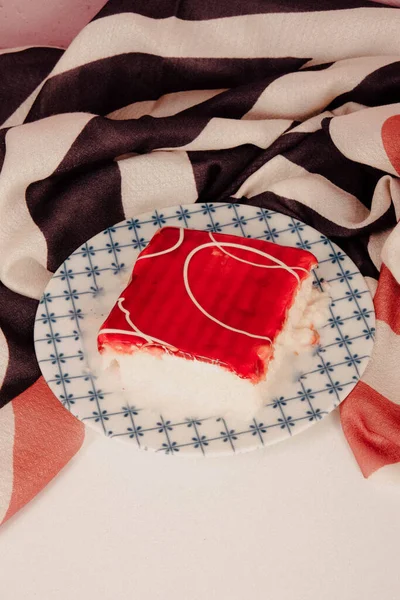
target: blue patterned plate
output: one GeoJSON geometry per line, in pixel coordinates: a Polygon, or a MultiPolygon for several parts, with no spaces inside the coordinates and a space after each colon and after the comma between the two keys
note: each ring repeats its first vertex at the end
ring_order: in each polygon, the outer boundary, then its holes
{"type": "Polygon", "coordinates": [[[121,222],[97,235],[75,251],[61,266],[50,281],[41,300],[35,321],[35,343],[37,356],[44,378],[61,403],[83,422],[106,435],[132,444],[136,447],[161,451],[173,455],[187,453],[209,455],[252,450],[290,437],[317,422],[335,408],[351,391],[364,371],[372,351],[375,318],[372,300],[365,281],[352,261],[332,242],[313,228],[282,214],[249,206],[230,204],[197,204],[163,209],[121,222]],[[151,238],[155,231],[166,224],[264,239],[280,244],[310,249],[320,263],[314,275],[316,284],[323,280],[329,283],[332,300],[329,319],[321,331],[321,343],[304,372],[300,372],[297,380],[282,387],[249,422],[236,422],[213,418],[198,420],[190,418],[177,422],[167,414],[159,415],[147,410],[145,398],[125,399],[112,382],[96,377],[98,364],[96,345],[97,329],[127,282],[135,259],[151,238]]]}

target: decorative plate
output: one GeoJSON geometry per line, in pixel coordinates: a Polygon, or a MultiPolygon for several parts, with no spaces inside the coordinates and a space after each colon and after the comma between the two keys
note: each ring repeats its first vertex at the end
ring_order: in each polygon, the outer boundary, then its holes
{"type": "Polygon", "coordinates": [[[351,259],[325,236],[301,222],[274,211],[236,204],[198,204],[168,208],[144,214],[119,223],[97,235],[75,251],[59,268],[48,285],[40,302],[35,323],[35,344],[38,361],[44,377],[51,389],[63,405],[86,424],[112,438],[130,443],[139,448],[161,451],[171,455],[190,454],[210,455],[246,451],[272,444],[300,432],[320,420],[337,406],[351,391],[364,371],[372,352],[375,318],[372,299],[364,279],[351,259]],[[175,421],[166,414],[160,415],[146,409],[146,398],[127,399],[114,383],[98,375],[99,359],[96,346],[96,332],[128,280],[134,261],[157,229],[167,224],[268,240],[280,244],[308,249],[318,258],[319,265],[314,273],[315,283],[327,282],[332,300],[329,319],[321,330],[321,342],[305,369],[299,372],[297,380],[281,386],[248,423],[212,418],[198,420],[191,418],[175,421]]]}

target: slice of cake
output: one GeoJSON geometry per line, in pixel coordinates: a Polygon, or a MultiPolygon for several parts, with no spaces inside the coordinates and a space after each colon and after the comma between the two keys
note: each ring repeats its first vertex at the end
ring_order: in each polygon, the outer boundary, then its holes
{"type": "Polygon", "coordinates": [[[118,363],[124,388],[130,391],[137,406],[151,406],[159,411],[177,409],[183,417],[221,416],[231,412],[251,417],[263,401],[258,385],[277,376],[281,364],[289,349],[294,352],[317,341],[315,318],[318,314],[318,292],[313,288],[311,271],[317,264],[316,258],[309,252],[296,248],[280,246],[266,241],[223,234],[169,227],[164,227],[157,232],[135,263],[129,284],[120,296],[98,334],[98,346],[107,366],[114,360],[118,363]]]}

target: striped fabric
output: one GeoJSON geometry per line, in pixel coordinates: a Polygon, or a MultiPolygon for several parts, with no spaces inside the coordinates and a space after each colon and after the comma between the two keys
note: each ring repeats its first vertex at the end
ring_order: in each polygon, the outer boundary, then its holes
{"type": "Polygon", "coordinates": [[[44,486],[81,447],[84,428],[61,407],[41,379],[33,348],[33,320],[38,301],[52,273],[77,246],[112,223],[144,211],[178,203],[236,201],[274,209],[304,221],[332,238],[357,264],[374,294],[378,320],[375,354],[362,380],[341,408],[343,430],[365,477],[400,462],[400,310],[400,230],[397,224],[400,214],[400,10],[364,0],[220,0],[111,0],[65,51],[52,48],[25,48],[0,52],[0,337],[0,521],[7,519],[44,486]]]}

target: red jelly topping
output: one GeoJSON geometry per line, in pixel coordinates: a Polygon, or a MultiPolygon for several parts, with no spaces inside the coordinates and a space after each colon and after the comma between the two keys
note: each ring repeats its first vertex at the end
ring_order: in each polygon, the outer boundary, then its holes
{"type": "Polygon", "coordinates": [[[138,350],[170,352],[182,357],[220,364],[239,376],[256,382],[264,377],[272,354],[274,341],[285,325],[286,317],[302,281],[318,262],[312,254],[300,249],[281,246],[264,241],[223,234],[169,227],[165,227],[158,231],[139,256],[134,266],[131,280],[101,328],[98,338],[99,351],[103,352],[108,348],[121,353],[131,353],[138,350]]]}

